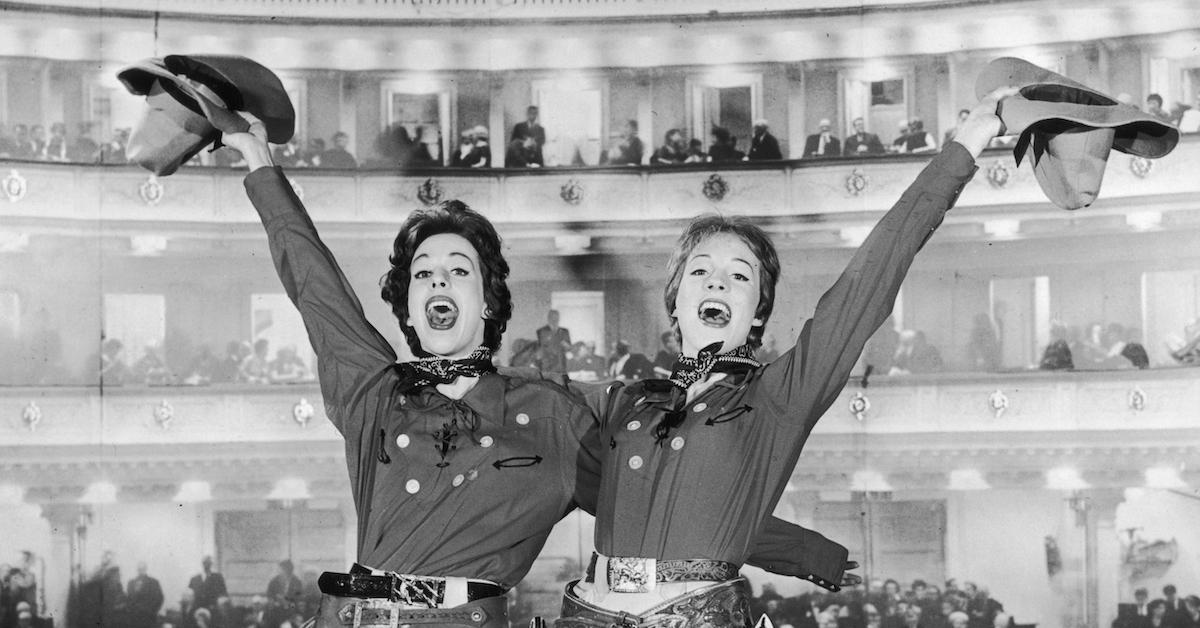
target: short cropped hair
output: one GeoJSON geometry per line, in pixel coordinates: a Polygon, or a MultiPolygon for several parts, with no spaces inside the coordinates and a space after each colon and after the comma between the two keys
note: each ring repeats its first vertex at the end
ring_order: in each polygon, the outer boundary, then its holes
{"type": "Polygon", "coordinates": [[[1156,102],[1159,107],[1162,107],[1164,102],[1162,96],[1156,93],[1151,93],[1146,97],[1147,102],[1156,102]]]}
{"type": "Polygon", "coordinates": [[[412,212],[402,225],[394,242],[393,253],[389,258],[392,267],[381,279],[381,297],[390,304],[410,348],[419,357],[430,356],[428,352],[422,349],[415,328],[405,322],[409,317],[407,297],[411,278],[410,267],[417,248],[429,237],[440,234],[454,234],[463,237],[474,247],[479,257],[487,316],[484,327],[484,345],[494,351],[499,350],[502,335],[512,314],[511,294],[506,282],[510,269],[503,255],[501,239],[489,220],[460,201],[450,200],[433,207],[412,212]]]}
{"type": "MultiPolygon", "coordinates": [[[[773,309],[776,285],[780,274],[780,264],[774,244],[764,231],[744,217],[707,214],[696,218],[687,226],[679,238],[667,268],[668,279],[664,295],[664,302],[674,331],[678,337],[678,321],[673,315],[676,300],[688,257],[703,240],[711,236],[724,233],[738,237],[748,246],[760,265],[759,300],[754,317],[761,319],[762,325],[752,327],[748,335],[747,342],[753,349],[761,345],[763,331],[773,309]]],[[[734,347],[725,347],[728,351],[734,347]]]]}

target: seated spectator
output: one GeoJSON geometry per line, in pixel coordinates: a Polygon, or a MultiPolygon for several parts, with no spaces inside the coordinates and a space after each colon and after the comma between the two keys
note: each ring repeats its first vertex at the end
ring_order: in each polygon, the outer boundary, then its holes
{"type": "Polygon", "coordinates": [[[745,154],[736,149],[736,140],[726,128],[714,126],[711,131],[712,142],[708,152],[709,161],[716,162],[727,162],[740,161],[745,158],[745,154]]]}
{"type": "Polygon", "coordinates": [[[865,122],[861,116],[853,120],[852,124],[854,131],[846,140],[843,155],[852,156],[884,154],[884,148],[878,136],[865,131],[865,122]]]}
{"type": "Polygon", "coordinates": [[[593,342],[575,342],[567,358],[567,370],[571,378],[580,381],[598,381],[606,377],[606,367],[604,358],[595,355],[593,342]]]}
{"type": "Polygon", "coordinates": [[[470,151],[461,164],[465,167],[480,168],[490,168],[492,165],[492,155],[489,143],[489,132],[487,128],[481,125],[477,125],[471,129],[471,136],[473,143],[470,151]]]}
{"type": "Polygon", "coordinates": [[[32,150],[31,158],[41,160],[46,160],[46,148],[48,143],[44,125],[31,125],[29,133],[29,139],[32,150]]]}
{"type": "Polygon", "coordinates": [[[289,383],[308,382],[313,380],[312,374],[306,363],[300,358],[295,347],[290,345],[281,348],[277,351],[276,358],[269,363],[268,378],[271,383],[289,383]]]}
{"type": "Polygon", "coordinates": [[[779,160],[783,158],[777,139],[769,131],[768,121],[764,119],[759,119],[754,122],[753,131],[748,157],[749,161],[772,160],[779,160]]]}
{"type": "Polygon", "coordinates": [[[325,141],[321,138],[311,138],[305,150],[302,154],[302,158],[304,162],[313,167],[322,167],[322,156],[326,149],[325,141]]]}
{"type": "Polygon", "coordinates": [[[937,152],[937,145],[932,135],[924,130],[922,119],[914,118],[908,122],[908,133],[906,137],[905,147],[903,152],[915,154],[937,152]]]}
{"type": "Polygon", "coordinates": [[[607,151],[601,155],[601,164],[618,165],[641,165],[645,146],[637,135],[638,129],[638,124],[636,120],[628,120],[621,135],[620,141],[615,144],[607,151]]]}
{"type": "Polygon", "coordinates": [[[97,160],[100,147],[92,137],[93,128],[93,124],[89,122],[82,122],[78,124],[78,132],[76,138],[70,144],[67,154],[67,159],[72,162],[91,163],[97,160]]]}
{"type": "Polygon", "coordinates": [[[958,113],[955,126],[949,129],[945,132],[942,145],[944,146],[950,143],[956,135],[960,126],[965,122],[970,113],[970,109],[961,109],[958,113]]]}
{"type": "Polygon", "coordinates": [[[1056,322],[1051,324],[1050,333],[1050,341],[1043,352],[1038,368],[1042,370],[1070,370],[1074,369],[1071,350],[1068,341],[1068,332],[1066,326],[1061,323],[1056,322]]]}
{"type": "Polygon", "coordinates": [[[99,358],[100,369],[99,376],[101,385],[121,386],[130,379],[130,371],[124,359],[123,352],[123,343],[115,338],[108,338],[103,341],[99,358]]]}
{"type": "Polygon", "coordinates": [[[535,139],[531,136],[527,136],[521,137],[514,137],[507,148],[505,158],[505,167],[516,168],[538,167],[541,165],[538,159],[535,139]]]}
{"type": "Polygon", "coordinates": [[[1156,93],[1151,93],[1146,98],[1146,105],[1145,112],[1167,124],[1173,124],[1170,113],[1164,110],[1164,102],[1162,96],[1156,93]]]}
{"type": "Polygon", "coordinates": [[[638,353],[631,353],[628,343],[621,341],[617,341],[609,361],[608,372],[609,377],[626,381],[634,381],[653,377],[653,365],[645,355],[638,353]]]}
{"type": "Polygon", "coordinates": [[[683,163],[706,163],[709,159],[708,155],[704,148],[702,141],[694,137],[688,142],[688,146],[685,152],[685,158],[683,163]]]}
{"type": "Polygon", "coordinates": [[[471,129],[465,129],[460,134],[460,141],[457,148],[451,156],[450,165],[454,167],[466,167],[465,161],[472,152],[474,148],[475,141],[471,129]]]}
{"type": "Polygon", "coordinates": [[[537,367],[538,363],[538,358],[540,345],[537,341],[529,339],[518,339],[512,342],[513,351],[510,361],[510,366],[517,367],[537,367]]]}
{"type": "Polygon", "coordinates": [[[432,131],[429,127],[417,126],[414,131],[413,138],[412,165],[420,167],[438,166],[442,165],[441,158],[441,131],[434,126],[432,131]]]}
{"type": "Polygon", "coordinates": [[[898,125],[897,137],[892,141],[891,145],[887,147],[888,153],[905,153],[908,140],[909,130],[909,124],[907,120],[901,120],[898,125]]]}
{"type": "Polygon", "coordinates": [[[202,386],[210,384],[214,379],[221,363],[214,354],[210,346],[204,345],[200,349],[198,354],[186,368],[182,381],[183,385],[196,386],[202,386]]]}
{"type": "Polygon", "coordinates": [[[50,136],[47,142],[45,150],[45,158],[50,161],[54,161],[63,162],[68,161],[68,145],[66,129],[66,125],[61,122],[57,122],[51,125],[50,136]]]}
{"type": "Polygon", "coordinates": [[[275,164],[285,168],[300,167],[307,166],[301,147],[300,141],[298,137],[294,136],[284,144],[274,146],[272,151],[273,159],[275,164]]]}
{"type": "Polygon", "coordinates": [[[1140,342],[1136,342],[1137,335],[1135,330],[1128,330],[1123,326],[1117,323],[1111,323],[1105,329],[1103,337],[1108,347],[1108,351],[1104,363],[1105,367],[1118,369],[1132,367],[1140,369],[1149,368],[1149,360],[1148,355],[1144,347],[1140,342]]]}
{"type": "Polygon", "coordinates": [[[4,124],[0,122],[0,158],[13,158],[17,147],[16,140],[8,131],[4,124]]]}
{"type": "Polygon", "coordinates": [[[320,163],[320,167],[325,168],[348,169],[356,168],[358,164],[355,158],[347,149],[349,142],[349,138],[347,134],[341,131],[337,131],[332,137],[333,146],[327,149],[321,154],[320,163]]]}
{"type": "Polygon", "coordinates": [[[132,379],[149,386],[161,386],[173,384],[174,379],[162,354],[161,348],[153,344],[147,346],[142,357],[132,366],[132,379]]]}
{"type": "MultiPolygon", "coordinates": [[[[528,106],[526,112],[526,120],[515,125],[512,134],[512,140],[521,140],[524,151],[523,159],[529,167],[544,165],[543,154],[543,147],[546,141],[545,129],[539,122],[539,110],[537,106],[528,106]],[[533,142],[523,142],[529,138],[533,142]]],[[[506,158],[506,167],[518,167],[508,163],[506,158]]]]}
{"type": "Polygon", "coordinates": [[[678,129],[669,129],[664,136],[664,144],[655,153],[652,159],[652,163],[663,165],[671,165],[683,163],[688,159],[687,149],[682,131],[678,129]]]}
{"type": "Polygon", "coordinates": [[[832,134],[830,119],[820,119],[818,133],[810,135],[806,138],[804,157],[809,158],[817,158],[841,156],[841,144],[839,139],[832,134]]]}
{"type": "Polygon", "coordinates": [[[126,147],[128,143],[129,133],[129,129],[122,128],[115,130],[110,140],[100,147],[100,151],[99,162],[107,164],[124,164],[128,162],[126,154],[126,147]]]}
{"type": "Polygon", "coordinates": [[[674,365],[680,353],[680,349],[678,339],[673,331],[668,331],[661,334],[660,339],[662,347],[657,354],[653,363],[653,371],[656,377],[663,378],[668,378],[672,374],[674,365]]]}
{"type": "Polygon", "coordinates": [[[269,366],[268,353],[269,343],[264,337],[254,343],[252,353],[243,360],[239,367],[237,381],[245,383],[264,384],[269,382],[269,366]]]}
{"type": "Polygon", "coordinates": [[[926,336],[924,332],[912,330],[904,330],[900,335],[897,349],[889,375],[896,375],[918,373],[931,373],[941,371],[943,366],[942,359],[937,349],[928,343],[926,336]]]}
{"type": "Polygon", "coordinates": [[[992,372],[999,370],[1001,362],[999,339],[989,314],[981,313],[975,316],[970,335],[967,351],[968,368],[975,371],[992,372]]]}

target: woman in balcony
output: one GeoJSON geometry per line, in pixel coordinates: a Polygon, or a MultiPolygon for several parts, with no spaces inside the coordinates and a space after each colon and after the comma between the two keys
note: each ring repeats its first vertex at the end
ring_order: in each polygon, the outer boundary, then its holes
{"type": "Polygon", "coordinates": [[[583,580],[567,586],[559,628],[593,628],[610,625],[749,626],[748,587],[738,573],[745,560],[748,540],[779,502],[811,429],[839,395],[866,342],[892,310],[901,283],[913,259],[976,170],[974,160],[1000,128],[996,104],[1010,92],[997,91],[980,102],[951,145],[933,160],[871,233],[833,287],[823,295],[811,320],[805,322],[796,345],[768,365],[760,365],[753,356],[772,311],[780,263],[771,239],[748,219],[710,215],[697,218],[682,234],[668,267],[665,308],[679,335],[682,352],[669,379],[635,382],[620,390],[595,390],[590,398],[601,423],[601,437],[611,448],[604,457],[595,536],[596,552],[583,580]]]}
{"type": "MultiPolygon", "coordinates": [[[[372,325],[281,169],[273,166],[261,122],[253,122],[250,133],[225,134],[224,142],[245,154],[251,170],[244,183],[264,225],[279,278],[301,314],[318,357],[319,376],[328,416],[343,436],[359,525],[359,573],[323,575],[323,599],[318,625],[341,625],[338,613],[362,613],[362,623],[448,625],[503,628],[507,625],[504,593],[527,573],[555,523],[577,505],[593,512],[602,447],[589,408],[565,388],[531,372],[529,378],[497,373],[491,361],[513,309],[506,279],[509,271],[496,230],[486,218],[456,200],[411,213],[399,230],[382,290],[416,359],[398,363],[392,347],[372,325]],[[359,600],[372,592],[400,605],[381,615],[379,603],[359,600]]],[[[816,570],[809,566],[823,553],[844,562],[845,550],[815,534],[773,519],[763,539],[761,566],[794,576],[816,570]]]]}

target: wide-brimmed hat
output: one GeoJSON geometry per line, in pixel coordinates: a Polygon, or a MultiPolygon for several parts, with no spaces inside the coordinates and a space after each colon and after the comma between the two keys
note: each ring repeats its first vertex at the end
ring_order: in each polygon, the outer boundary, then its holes
{"type": "Polygon", "coordinates": [[[1057,73],[1017,58],[1003,57],[991,61],[976,80],[976,95],[981,98],[999,87],[1017,87],[1019,93],[1000,102],[998,113],[1004,127],[1002,134],[1019,136],[1013,154],[1019,165],[1027,151],[1032,147],[1034,173],[1050,201],[1063,208],[1074,209],[1090,205],[1098,195],[1109,151],[1113,149],[1138,157],[1159,158],[1173,150],[1179,139],[1178,130],[1149,114],[1057,73]]]}
{"type": "Polygon", "coordinates": [[[130,138],[127,154],[130,160],[161,176],[169,175],[208,144],[218,144],[221,133],[248,130],[248,123],[233,111],[246,111],[263,121],[269,142],[285,143],[294,135],[295,112],[287,93],[279,79],[272,71],[248,58],[232,55],[170,55],[163,58],[145,59],[120,70],[117,77],[132,94],[145,96],[148,106],[130,138]]]}

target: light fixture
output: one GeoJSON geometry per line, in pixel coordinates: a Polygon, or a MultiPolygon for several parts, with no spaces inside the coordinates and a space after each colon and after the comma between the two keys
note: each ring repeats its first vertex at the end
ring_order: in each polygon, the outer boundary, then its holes
{"type": "Polygon", "coordinates": [[[989,220],[984,222],[984,231],[998,239],[1012,238],[1018,234],[1020,230],[1020,221],[1015,219],[999,219],[995,220],[989,220]]]}
{"type": "Polygon", "coordinates": [[[852,477],[851,482],[850,490],[854,492],[889,492],[893,490],[885,475],[878,471],[865,469],[855,471],[852,477]]]}
{"type": "Polygon", "coordinates": [[[292,477],[278,480],[272,490],[267,497],[268,500],[275,500],[287,502],[310,499],[311,495],[306,480],[292,477]]]}
{"type": "Polygon", "coordinates": [[[104,481],[97,481],[89,485],[78,501],[83,504],[104,504],[115,503],[117,500],[117,487],[110,482],[104,481]]]}
{"type": "Polygon", "coordinates": [[[839,234],[843,241],[848,245],[856,248],[862,245],[865,240],[872,230],[872,226],[854,226],[840,229],[839,234]]]}
{"type": "Polygon", "coordinates": [[[1162,466],[1149,468],[1145,470],[1145,479],[1147,488],[1158,489],[1179,489],[1186,488],[1187,484],[1181,479],[1178,468],[1162,466]]]}
{"type": "Polygon", "coordinates": [[[168,240],[166,236],[154,235],[136,235],[130,237],[130,246],[132,254],[136,256],[156,256],[161,254],[166,251],[168,244],[168,240]]]}
{"type": "Polygon", "coordinates": [[[953,490],[985,490],[991,487],[978,469],[957,469],[950,472],[948,489],[953,490]]]}
{"type": "Polygon", "coordinates": [[[1127,225],[1139,231],[1144,231],[1156,228],[1160,226],[1162,221],[1162,216],[1161,212],[1153,211],[1138,211],[1125,214],[1125,221],[1127,225]]]}
{"type": "Polygon", "coordinates": [[[591,246],[591,237],[583,235],[561,235],[553,237],[556,250],[561,254],[565,255],[580,254],[586,253],[591,246]]]}
{"type": "Polygon", "coordinates": [[[23,252],[28,246],[31,236],[27,233],[7,231],[0,231],[0,252],[23,252]]]}
{"type": "Polygon", "coordinates": [[[1046,471],[1046,488],[1052,490],[1080,490],[1089,488],[1088,483],[1083,480],[1077,469],[1070,467],[1058,467],[1046,471]]]}
{"type": "Polygon", "coordinates": [[[19,505],[24,503],[24,499],[25,489],[16,484],[0,484],[0,504],[11,505],[19,505]]]}
{"type": "Polygon", "coordinates": [[[211,501],[212,497],[211,486],[209,482],[205,481],[186,481],[181,483],[178,491],[172,500],[173,502],[184,503],[189,503],[211,501]]]}

